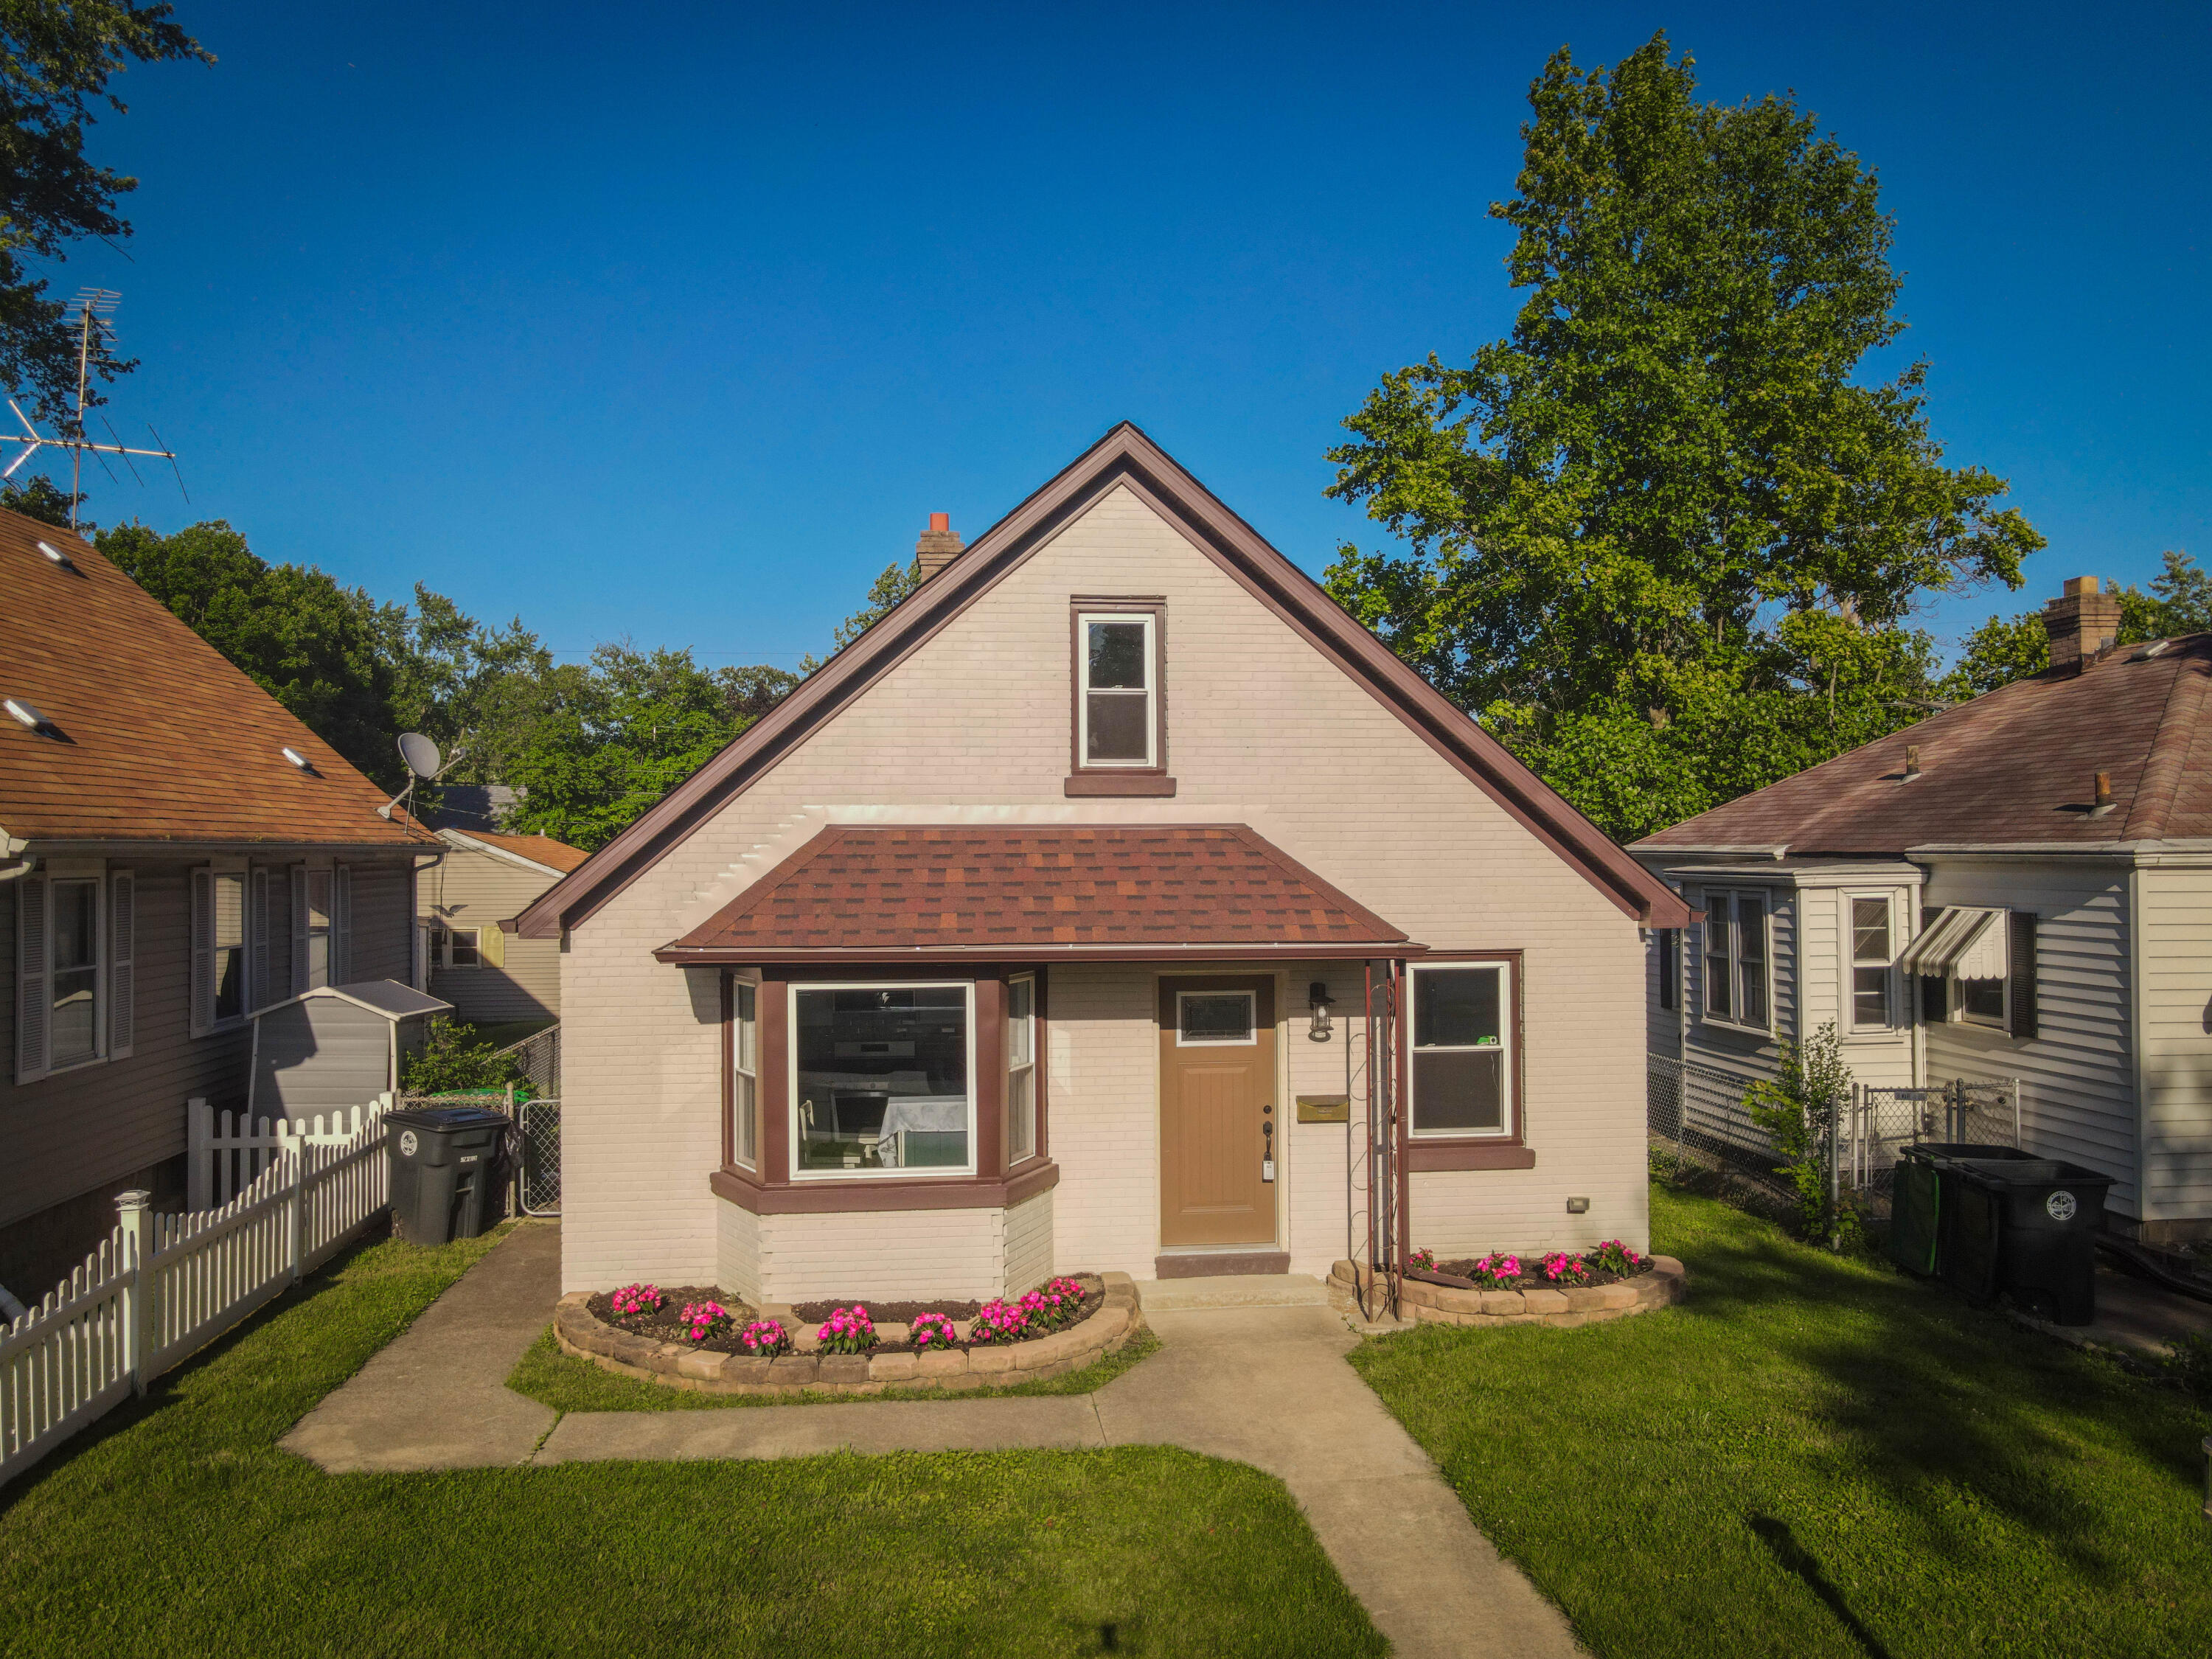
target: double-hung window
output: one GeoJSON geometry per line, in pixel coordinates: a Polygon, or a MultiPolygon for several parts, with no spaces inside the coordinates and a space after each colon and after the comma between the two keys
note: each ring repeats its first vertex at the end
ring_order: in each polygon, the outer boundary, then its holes
{"type": "Polygon", "coordinates": [[[1006,989],[1006,1084],[1007,1164],[1011,1164],[1031,1158],[1037,1150],[1037,1106],[1036,981],[1027,976],[1009,980],[1006,989]]]}
{"type": "Polygon", "coordinates": [[[15,910],[15,1076],[26,1084],[52,1073],[131,1054],[134,1024],[135,876],[130,872],[64,863],[59,868],[19,878],[12,884],[15,910]]]}
{"type": "Polygon", "coordinates": [[[759,1163],[759,1103],[757,1027],[757,988],[748,981],[736,981],[732,987],[732,1152],[735,1162],[749,1170],[757,1170],[759,1163]]]}
{"type": "Polygon", "coordinates": [[[963,982],[794,985],[790,991],[791,1146],[793,1178],[975,1173],[975,1010],[972,984],[963,982]]]}
{"type": "Polygon", "coordinates": [[[247,925],[247,878],[245,871],[204,868],[193,872],[191,892],[191,1026],[197,1035],[241,1025],[249,1012],[249,937],[247,925]]]}
{"type": "Polygon", "coordinates": [[[1516,1133],[1513,966],[1509,961],[1413,966],[1411,1051],[1411,1131],[1415,1136],[1509,1137],[1516,1133]]]}
{"type": "Polygon", "coordinates": [[[1895,953],[1891,899],[1886,895],[1848,896],[1851,981],[1850,1027],[1856,1031],[1889,1030],[1895,1026],[1893,958],[1895,953]]]}
{"type": "Polygon", "coordinates": [[[1158,617],[1153,613],[1083,612],[1078,617],[1079,641],[1077,751],[1079,767],[1146,769],[1158,767],[1158,617]]]}
{"type": "Polygon", "coordinates": [[[1770,1023],[1766,897],[1762,892],[1706,890],[1706,917],[1704,926],[1704,1016],[1707,1021],[1760,1030],[1767,1030],[1770,1023]]]}
{"type": "Polygon", "coordinates": [[[481,966],[479,929],[453,927],[447,930],[448,951],[447,966],[456,969],[473,969],[481,966]]]}

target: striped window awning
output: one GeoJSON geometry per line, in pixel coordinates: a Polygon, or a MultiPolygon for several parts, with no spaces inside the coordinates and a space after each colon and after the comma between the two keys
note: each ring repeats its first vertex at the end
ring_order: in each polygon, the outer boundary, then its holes
{"type": "Polygon", "coordinates": [[[1967,980],[2002,979],[2008,976],[2008,928],[2003,909],[1952,906],[1941,911],[1905,950],[1900,963],[1906,974],[1967,980]]]}

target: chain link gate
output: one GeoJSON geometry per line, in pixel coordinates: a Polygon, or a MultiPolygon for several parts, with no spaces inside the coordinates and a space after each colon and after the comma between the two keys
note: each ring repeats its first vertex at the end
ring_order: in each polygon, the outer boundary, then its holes
{"type": "Polygon", "coordinates": [[[520,1146],[518,1161],[517,1194],[522,1213],[535,1217],[558,1217],[561,1212],[561,1107],[558,1099],[534,1099],[519,1103],[515,1113],[520,1146]]]}

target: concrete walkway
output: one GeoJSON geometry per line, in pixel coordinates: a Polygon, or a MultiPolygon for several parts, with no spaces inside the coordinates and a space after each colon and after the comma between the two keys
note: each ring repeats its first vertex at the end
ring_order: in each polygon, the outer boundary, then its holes
{"type": "Polygon", "coordinates": [[[1342,1359],[1357,1340],[1328,1308],[1306,1305],[1147,1311],[1164,1350],[1091,1395],[1028,1399],[917,1401],[640,1413],[556,1413],[503,1389],[502,1379],[550,1320],[558,1291],[556,1229],[526,1226],[500,1245],[357,1376],[328,1397],[282,1443],[333,1473],[602,1461],[775,1458],[835,1451],[1065,1449],[1167,1444],[1250,1464],[1284,1480],[1352,1592],[1404,1658],[1565,1659],[1580,1652],[1564,1618],[1483,1538],[1431,1462],[1342,1359]]]}

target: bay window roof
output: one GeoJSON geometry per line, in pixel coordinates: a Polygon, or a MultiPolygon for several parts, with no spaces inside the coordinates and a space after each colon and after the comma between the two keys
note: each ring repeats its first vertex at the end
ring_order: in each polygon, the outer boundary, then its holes
{"type": "Polygon", "coordinates": [[[1315,957],[1419,954],[1425,948],[1244,825],[833,826],[823,830],[702,925],[655,952],[662,961],[745,963],[823,957],[863,961],[993,957],[1054,959],[1315,957]]]}

